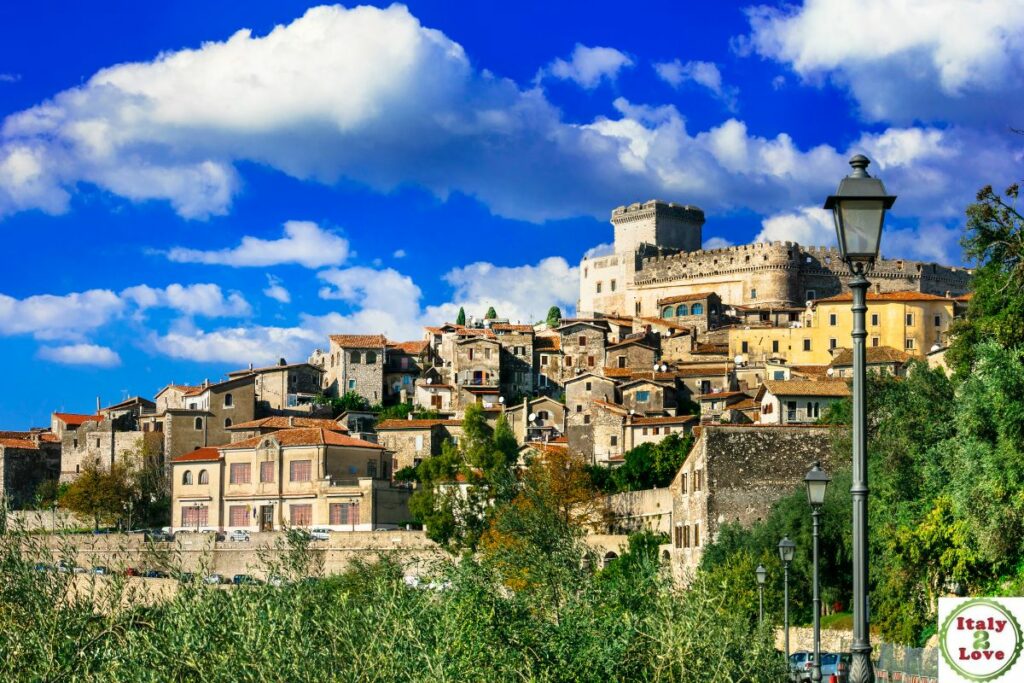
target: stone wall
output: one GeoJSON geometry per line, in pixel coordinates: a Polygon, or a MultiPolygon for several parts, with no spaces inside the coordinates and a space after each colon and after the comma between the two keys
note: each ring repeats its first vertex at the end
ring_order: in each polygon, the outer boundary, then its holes
{"type": "Polygon", "coordinates": [[[653,347],[637,344],[628,344],[628,345],[612,348],[607,351],[606,366],[613,368],[625,368],[650,371],[655,361],[657,353],[653,347]]]}
{"type": "Polygon", "coordinates": [[[670,534],[673,524],[673,508],[672,493],[669,488],[656,488],[615,494],[607,497],[609,510],[614,516],[613,528],[621,533],[631,533],[643,529],[670,534]]]}
{"type": "Polygon", "coordinates": [[[586,372],[599,372],[606,365],[605,360],[606,332],[601,328],[587,324],[571,325],[560,331],[562,358],[562,381],[567,381],[577,375],[577,369],[586,372]]]}
{"type": "Polygon", "coordinates": [[[113,431],[112,423],[106,420],[102,422],[90,422],[84,424],[74,431],[66,432],[62,440],[60,463],[60,482],[65,483],[72,482],[87,463],[98,463],[103,469],[108,469],[127,454],[135,455],[140,453],[145,441],[149,440],[156,454],[162,448],[161,435],[154,432],[132,431],[113,431]]]}
{"type": "Polygon", "coordinates": [[[29,448],[22,448],[11,445],[0,445],[0,495],[10,507],[16,508],[31,504],[39,486],[43,481],[57,479],[60,471],[60,449],[54,445],[44,444],[29,448]]]}

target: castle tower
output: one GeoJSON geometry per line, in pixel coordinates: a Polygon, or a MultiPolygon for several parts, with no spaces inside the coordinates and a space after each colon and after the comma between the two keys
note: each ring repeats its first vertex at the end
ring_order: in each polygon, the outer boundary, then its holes
{"type": "Polygon", "coordinates": [[[611,222],[614,227],[614,241],[615,253],[631,253],[637,251],[642,244],[646,244],[689,252],[700,250],[702,246],[702,227],[705,221],[704,212],[698,207],[665,202],[660,200],[650,200],[646,202],[617,207],[612,211],[611,222]]]}

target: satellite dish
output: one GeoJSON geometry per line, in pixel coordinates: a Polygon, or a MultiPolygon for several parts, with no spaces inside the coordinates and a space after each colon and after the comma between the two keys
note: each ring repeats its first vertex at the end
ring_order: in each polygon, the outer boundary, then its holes
{"type": "Polygon", "coordinates": [[[632,415],[630,416],[635,415],[635,409],[630,409],[629,414],[632,415]]]}
{"type": "Polygon", "coordinates": [[[653,366],[653,371],[657,372],[659,368],[659,364],[657,363],[656,362],[653,366]]]}
{"type": "Polygon", "coordinates": [[[432,384],[433,380],[433,378],[427,378],[426,383],[427,384],[429,385],[432,384]]]}
{"type": "Polygon", "coordinates": [[[666,364],[662,364],[660,367],[662,373],[667,372],[668,368],[666,364]]]}
{"type": "Polygon", "coordinates": [[[833,376],[835,372],[834,368],[831,367],[827,369],[826,373],[829,377],[833,376]]]}
{"type": "Polygon", "coordinates": [[[536,413],[531,412],[528,416],[528,421],[532,422],[536,420],[537,416],[536,413]]]}
{"type": "Polygon", "coordinates": [[[498,402],[501,404],[504,404],[505,400],[506,399],[502,396],[499,396],[498,402]]]}
{"type": "Polygon", "coordinates": [[[743,356],[741,355],[736,355],[734,358],[734,363],[737,365],[741,365],[743,361],[743,356]]]}

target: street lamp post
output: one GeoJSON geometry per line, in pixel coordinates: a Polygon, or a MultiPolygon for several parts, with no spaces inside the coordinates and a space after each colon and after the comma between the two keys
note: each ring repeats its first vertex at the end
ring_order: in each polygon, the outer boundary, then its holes
{"type": "Polygon", "coordinates": [[[759,564],[755,571],[758,584],[759,596],[759,625],[763,623],[764,614],[763,597],[763,592],[767,574],[767,570],[764,566],[759,564]]]}
{"type": "Polygon", "coordinates": [[[795,543],[785,536],[778,544],[779,555],[783,565],[784,571],[784,631],[785,653],[787,668],[789,664],[790,650],[789,637],[788,587],[788,570],[790,562],[794,559],[795,553],[795,543]]]}
{"type": "Polygon", "coordinates": [[[200,503],[198,501],[193,503],[193,507],[196,527],[196,533],[199,533],[200,525],[200,518],[199,511],[201,507],[200,503]]]}
{"type": "Polygon", "coordinates": [[[823,207],[833,211],[841,257],[854,276],[850,284],[853,296],[853,328],[852,333],[853,369],[853,457],[851,493],[853,506],[852,542],[853,566],[853,631],[851,649],[852,658],[850,676],[851,683],[874,683],[869,630],[868,601],[868,503],[865,341],[866,292],[870,284],[865,274],[877,257],[885,211],[894,204],[896,197],[887,194],[881,181],[870,176],[866,170],[871,161],[862,155],[855,155],[849,162],[854,171],[841,181],[836,194],[828,197],[823,207]]]}
{"type": "Polygon", "coordinates": [[[821,607],[819,583],[819,526],[821,510],[823,505],[827,486],[831,479],[820,467],[820,462],[815,462],[812,468],[805,477],[805,481],[808,500],[812,513],[812,535],[813,541],[812,552],[813,614],[813,658],[811,681],[818,682],[822,680],[820,657],[820,617],[821,607]]]}

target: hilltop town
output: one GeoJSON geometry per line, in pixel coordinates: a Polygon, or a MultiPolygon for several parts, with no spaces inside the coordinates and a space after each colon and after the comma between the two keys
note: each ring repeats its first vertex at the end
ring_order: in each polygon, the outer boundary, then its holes
{"type": "MultiPolygon", "coordinates": [[[[87,467],[109,468],[127,453],[157,454],[170,484],[171,531],[273,531],[288,527],[314,527],[337,532],[394,529],[414,521],[407,504],[415,486],[400,474],[441,453],[444,442],[459,440],[467,407],[475,405],[491,428],[503,419],[516,437],[522,457],[562,450],[596,467],[619,468],[633,449],[675,436],[695,439],[673,480],[667,487],[621,494],[608,530],[620,532],[646,527],[669,534],[676,566],[693,567],[723,521],[753,522],[763,517],[773,502],[800,482],[810,460],[828,458],[828,431],[815,425],[832,403],[849,395],[851,313],[847,274],[835,250],[786,242],[701,250],[704,213],[697,207],[650,201],[614,209],[611,216],[615,237],[612,253],[583,259],[580,265],[580,296],[574,317],[562,319],[557,309],[545,322],[527,324],[500,318],[496,312],[426,327],[420,340],[392,340],[372,329],[332,335],[304,361],[242,367],[213,382],[166,385],[151,398],[136,397],[86,413],[54,412],[48,428],[0,432],[3,495],[15,507],[30,507],[42,482],[72,483],[87,467]]],[[[867,365],[872,370],[900,376],[913,358],[941,367],[951,323],[966,309],[971,271],[932,263],[882,259],[874,266],[869,303],[867,365]]]]}

